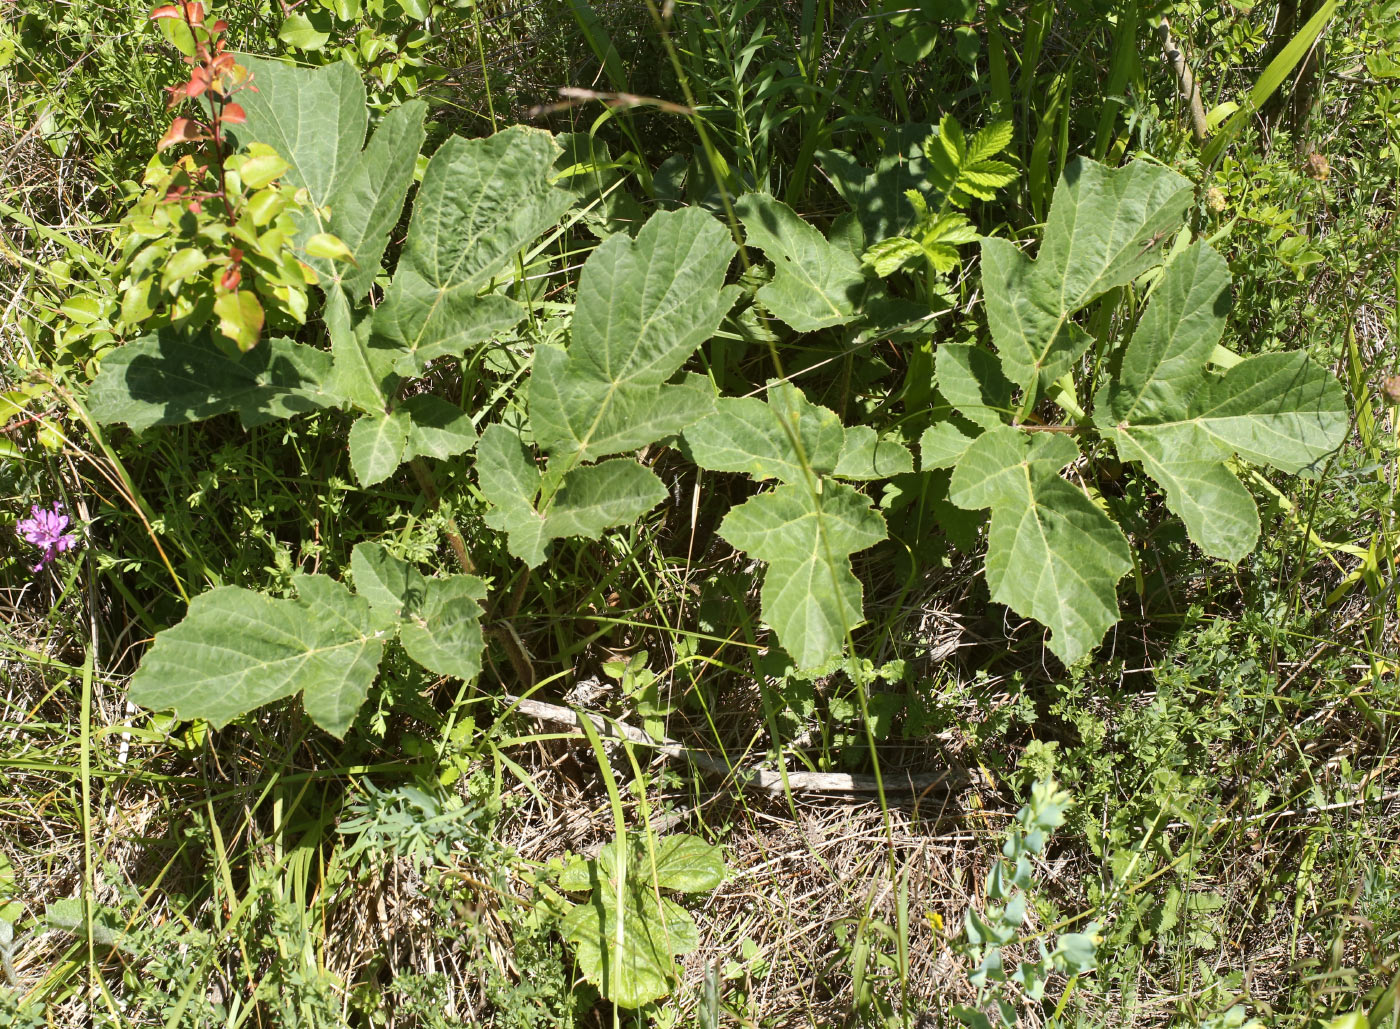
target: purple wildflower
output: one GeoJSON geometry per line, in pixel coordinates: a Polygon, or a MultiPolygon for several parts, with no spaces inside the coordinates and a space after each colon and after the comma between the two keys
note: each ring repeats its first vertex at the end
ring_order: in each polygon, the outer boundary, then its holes
{"type": "Polygon", "coordinates": [[[51,510],[43,510],[37,504],[31,507],[31,518],[18,520],[16,527],[17,534],[26,541],[44,550],[38,563],[32,567],[32,571],[39,572],[60,553],[70,550],[76,544],[77,538],[74,533],[64,533],[71,519],[64,513],[62,503],[53,502],[51,510]]]}

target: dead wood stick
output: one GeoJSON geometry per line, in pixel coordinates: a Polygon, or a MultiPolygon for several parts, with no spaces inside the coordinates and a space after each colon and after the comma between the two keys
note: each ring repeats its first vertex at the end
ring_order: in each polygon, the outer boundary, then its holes
{"type": "Polygon", "coordinates": [[[1188,105],[1191,120],[1193,137],[1198,146],[1206,141],[1208,134],[1208,126],[1199,90],[1190,69],[1172,37],[1168,19],[1164,16],[1158,26],[1158,35],[1167,61],[1176,76],[1181,97],[1188,105]]]}
{"type": "MultiPolygon", "coordinates": [[[[656,740],[639,728],[588,711],[587,717],[601,734],[650,747],[672,758],[683,759],[708,772],[734,780],[741,786],[754,787],[772,792],[781,792],[785,789],[784,773],[750,767],[734,766],[666,738],[656,740]]],[[[795,792],[820,793],[868,793],[879,791],[874,776],[801,771],[788,771],[785,786],[795,792]]],[[[883,778],[884,790],[920,793],[943,786],[950,788],[968,783],[966,771],[951,767],[943,772],[913,775],[893,771],[883,778]]],[[[581,729],[581,713],[574,709],[532,699],[506,694],[504,699],[517,711],[541,721],[581,729]]]]}

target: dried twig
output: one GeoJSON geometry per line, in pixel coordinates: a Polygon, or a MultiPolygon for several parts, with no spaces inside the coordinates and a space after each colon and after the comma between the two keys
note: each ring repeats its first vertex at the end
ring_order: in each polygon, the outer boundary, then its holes
{"type": "MultiPolygon", "coordinates": [[[[795,792],[820,793],[870,793],[879,789],[874,776],[802,771],[783,772],[731,765],[667,738],[655,740],[642,729],[588,711],[587,717],[601,734],[653,748],[669,757],[683,759],[708,772],[733,780],[741,786],[754,787],[772,792],[782,792],[785,788],[795,792]]],[[[892,772],[882,778],[886,791],[898,790],[919,793],[967,784],[970,780],[968,773],[960,768],[950,767],[942,772],[904,775],[892,772]]],[[[574,709],[532,699],[507,694],[504,699],[521,713],[545,722],[581,728],[582,713],[574,709]]]]}
{"type": "Polygon", "coordinates": [[[1199,90],[1190,69],[1172,37],[1168,19],[1164,16],[1158,26],[1158,34],[1166,59],[1176,76],[1181,96],[1187,103],[1190,113],[1193,137],[1198,145],[1204,143],[1208,135],[1208,126],[1199,90]]]}

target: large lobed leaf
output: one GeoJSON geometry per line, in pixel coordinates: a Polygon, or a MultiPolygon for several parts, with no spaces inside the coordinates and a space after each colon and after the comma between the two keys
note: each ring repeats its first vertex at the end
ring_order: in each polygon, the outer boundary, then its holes
{"type": "Polygon", "coordinates": [[[1115,584],[1132,567],[1128,544],[1120,529],[1084,492],[1059,477],[1057,471],[1080,455],[1077,445],[1065,436],[1042,434],[1031,437],[1007,426],[984,431],[964,452],[953,472],[949,495],[954,504],[970,510],[990,508],[985,575],[993,600],[1052,629],[1049,648],[1067,664],[1075,661],[1096,646],[1119,617],[1115,584]]]}
{"type": "Polygon", "coordinates": [[[799,668],[814,668],[838,656],[850,630],[863,623],[862,586],[851,570],[850,554],[873,546],[887,536],[884,520],[873,508],[870,499],[846,485],[827,480],[819,494],[804,485],[784,485],[754,497],[729,512],[721,524],[719,534],[737,548],[768,564],[761,593],[761,612],[799,668]]]}
{"type": "Polygon", "coordinates": [[[760,289],[756,298],[775,316],[801,333],[848,323],[859,316],[858,306],[868,286],[858,257],[832,244],[817,229],[801,219],[789,206],[766,194],[752,193],[741,197],[734,207],[744,226],[747,242],[759,248],[774,264],[774,280],[760,289]]]}
{"type": "Polygon", "coordinates": [[[1095,398],[1095,423],[1105,438],[1113,442],[1123,460],[1138,462],[1165,489],[1168,505],[1183,521],[1191,538],[1206,554],[1237,562],[1255,547],[1260,527],[1255,502],[1226,463],[1233,456],[1295,473],[1307,469],[1342,443],[1348,423],[1345,395],[1335,377],[1300,353],[1259,355],[1239,362],[1223,376],[1208,375],[1205,367],[1223,332],[1229,304],[1229,273],[1224,259],[1202,242],[1188,248],[1169,264],[1122,357],[1117,375],[1095,398]]]}
{"type": "Polygon", "coordinates": [[[400,216],[424,135],[425,104],[415,100],[386,114],[368,145],[364,145],[368,119],[365,87],[357,70],[345,61],[319,68],[304,68],[278,61],[244,56],[241,60],[252,72],[257,89],[239,95],[248,120],[234,130],[242,143],[262,142],[274,147],[291,165],[285,181],[308,190],[313,204],[301,217],[299,244],[315,233],[331,232],[349,247],[354,262],[349,267],[319,258],[308,259],[326,285],[337,280],[353,301],[365,295],[378,272],[390,232],[400,216]]]}
{"type": "Polygon", "coordinates": [[[729,512],[718,531],[729,543],[768,564],[761,593],[761,614],[800,668],[816,667],[839,655],[850,630],[864,622],[861,585],[851,570],[850,555],[886,538],[886,525],[867,497],[828,476],[862,479],[882,478],[912,470],[912,457],[899,441],[881,438],[864,425],[845,429],[833,411],[813,404],[792,384],[772,383],[767,403],[753,398],[722,398],[714,414],[686,430],[685,440],[698,465],[713,470],[746,473],[756,478],[777,478],[785,485],[754,497],[729,512]]]}
{"type": "Polygon", "coordinates": [[[532,566],[543,562],[550,539],[574,536],[596,538],[609,526],[633,522],[665,497],[665,488],[651,471],[628,457],[589,465],[589,461],[641,448],[680,431],[714,410],[713,390],[698,376],[672,381],[698,346],[710,337],[733,302],[738,289],[721,285],[736,248],[730,236],[714,218],[697,208],[653,215],[633,239],[617,233],[591,253],[581,273],[568,350],[543,344],[536,351],[529,387],[528,410],[536,442],[549,456],[548,472],[543,476],[518,435],[495,425],[484,433],[477,460],[479,488],[493,506],[487,523],[508,533],[508,549],[532,566]]]}
{"type": "Polygon", "coordinates": [[[544,562],[550,540],[574,536],[597,539],[607,527],[634,522],[667,496],[664,486],[652,472],[631,459],[617,458],[569,470],[542,514],[536,502],[545,480],[518,434],[497,423],[484,430],[477,452],[477,471],[481,492],[494,507],[486,516],[487,525],[507,533],[507,549],[533,568],[544,562]]]}
{"type": "Polygon", "coordinates": [[[293,582],[298,594],[295,599],[278,599],[237,587],[220,587],[194,598],[184,621],[158,634],[131,681],[129,696],[134,703],[157,710],[173,709],[181,718],[203,718],[218,727],[264,704],[300,693],[307,714],[325,730],[342,738],[376,676],[384,641],[372,621],[369,604],[333,580],[321,575],[296,575],[293,582]]]}
{"type": "Polygon", "coordinates": [[[584,461],[633,450],[679,431],[712,410],[712,397],[707,387],[667,384],[700,344],[710,337],[735,299],[738,288],[721,284],[736,247],[719,221],[697,208],[653,214],[634,240],[615,234],[591,254],[581,273],[568,351],[548,346],[538,349],[530,383],[529,412],[538,443],[556,459],[584,461]]]}
{"type": "Polygon", "coordinates": [[[500,294],[479,295],[524,246],[554,224],[572,202],[571,194],[550,184],[549,177],[558,150],[548,132],[515,126],[483,139],[450,138],[437,150],[425,171],[415,203],[406,245],[383,303],[375,312],[373,334],[402,349],[394,367],[402,376],[415,377],[437,356],[464,354],[468,348],[517,323],[526,313],[518,303],[500,294]]]}
{"type": "Polygon", "coordinates": [[[1056,188],[1039,254],[1033,261],[1005,239],[986,238],[982,246],[983,281],[988,324],[1007,378],[1023,389],[1034,390],[1064,374],[1089,344],[1089,336],[1069,319],[1072,315],[1109,290],[1133,280],[1160,260],[1156,245],[1179,227],[1192,195],[1191,182],[1167,169],[1139,161],[1111,170],[1086,158],[1071,160],[1056,188]]]}
{"type": "Polygon", "coordinates": [[[343,400],[330,386],[331,362],[329,354],[283,338],[274,338],[249,352],[230,356],[206,335],[190,337],[169,328],[127,343],[105,358],[88,394],[92,414],[100,424],[123,423],[138,431],[157,425],[179,425],[227,413],[238,413],[245,428],[332,406],[343,400]]]}
{"type": "Polygon", "coordinates": [[[400,640],[409,656],[425,668],[437,674],[473,682],[480,671],[484,641],[480,621],[483,612],[481,605],[487,594],[485,583],[476,576],[456,575],[428,578],[408,563],[390,555],[380,544],[360,543],[352,553],[351,570],[358,593],[369,601],[377,624],[398,629],[400,640]]]}

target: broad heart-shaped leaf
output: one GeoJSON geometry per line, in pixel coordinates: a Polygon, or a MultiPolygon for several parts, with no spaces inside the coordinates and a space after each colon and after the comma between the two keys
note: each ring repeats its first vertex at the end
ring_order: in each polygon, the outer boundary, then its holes
{"type": "MultiPolygon", "coordinates": [[[[693,835],[682,834],[661,838],[655,842],[654,852],[643,839],[633,839],[625,875],[634,882],[653,889],[666,889],[684,893],[707,892],[718,887],[726,872],[721,849],[693,835]]],[[[597,858],[586,860],[576,857],[564,868],[557,881],[560,888],[569,891],[585,891],[599,886],[616,888],[621,847],[616,838],[602,847],[597,858]]]]}
{"type": "Polygon", "coordinates": [[[616,839],[604,846],[596,859],[586,861],[576,858],[559,874],[558,887],[569,892],[592,891],[592,897],[569,912],[562,927],[563,935],[575,945],[581,969],[605,997],[624,1007],[634,1007],[668,994],[676,978],[674,957],[691,951],[699,944],[694,922],[686,911],[668,898],[658,898],[658,889],[703,893],[717,887],[726,873],[719,849],[694,836],[682,835],[657,840],[653,851],[642,841],[633,841],[627,849],[616,839]],[[623,869],[620,857],[628,856],[623,869]]]}
{"type": "Polygon", "coordinates": [[[981,245],[987,320],[1007,378],[1021,388],[1033,390],[1063,375],[1090,342],[1087,334],[1069,320],[1073,314],[1110,289],[1126,284],[1160,261],[1157,244],[1180,225],[1192,195],[1191,182],[1167,169],[1141,161],[1112,170],[1088,159],[1077,158],[1068,164],[1054,194],[1038,258],[1032,261],[1006,240],[987,238],[981,245]]]}
{"type": "Polygon", "coordinates": [[[518,303],[500,294],[478,295],[524,246],[554,224],[572,202],[571,194],[550,184],[548,178],[558,150],[547,132],[515,126],[483,139],[449,138],[434,155],[419,187],[405,247],[383,303],[376,311],[372,334],[402,349],[394,367],[404,377],[415,377],[437,356],[464,354],[468,348],[515,324],[525,313],[518,303]]]}
{"type": "Polygon", "coordinates": [[[991,508],[985,575],[993,600],[1052,629],[1048,647],[1068,665],[1096,646],[1119,617],[1115,584],[1132,567],[1128,544],[1120,529],[1084,492],[1059,477],[1056,472],[1079,455],[1078,446],[1063,435],[1035,434],[1033,438],[1009,426],[984,431],[965,451],[953,472],[949,498],[963,509],[991,508]]]}
{"type": "Polygon", "coordinates": [[[391,556],[380,544],[360,543],[352,553],[352,573],[358,594],[368,600],[377,624],[386,628],[396,625],[404,649],[412,659],[433,673],[473,681],[479,673],[484,642],[480,622],[487,587],[481,579],[468,575],[451,575],[439,578],[426,578],[408,563],[391,556]]]}
{"type": "Polygon", "coordinates": [[[857,307],[868,286],[860,260],[854,254],[833,245],[813,226],[802,220],[790,207],[770,196],[753,192],[740,198],[734,207],[742,222],[748,244],[758,247],[774,264],[774,280],[758,290],[757,298],[772,314],[802,333],[851,322],[858,316],[857,307]]]}
{"type": "Polygon", "coordinates": [[[231,357],[206,335],[189,337],[168,328],[125,344],[103,360],[101,370],[89,390],[89,402],[94,419],[103,424],[121,422],[138,431],[154,426],[185,424],[236,411],[245,428],[336,405],[343,399],[326,385],[331,375],[331,355],[281,337],[267,340],[249,352],[231,357]]]}
{"type": "Polygon", "coordinates": [[[284,181],[308,190],[313,204],[302,214],[298,242],[302,244],[314,234],[330,232],[348,246],[355,262],[349,266],[314,257],[309,262],[328,284],[338,279],[352,301],[363,297],[379,270],[389,234],[400,215],[424,136],[425,103],[412,101],[387,114],[365,147],[367,122],[366,91],[361,77],[352,65],[342,62],[318,68],[303,68],[283,62],[246,57],[240,60],[252,71],[257,90],[239,94],[248,120],[234,130],[241,141],[269,143],[292,165],[284,181]]]}
{"type": "Polygon", "coordinates": [[[573,944],[581,972],[606,999],[622,1008],[636,1008],[669,994],[678,978],[674,958],[695,949],[700,940],[691,914],[668,897],[659,898],[647,888],[634,882],[623,884],[620,907],[616,890],[601,882],[587,902],[576,905],[565,917],[560,927],[563,937],[573,944]]]}
{"type": "Polygon", "coordinates": [[[351,594],[344,586],[322,575],[298,575],[293,578],[297,599],[277,599],[237,587],[221,587],[194,598],[182,622],[158,634],[131,681],[129,696],[133,702],[155,710],[173,709],[182,719],[203,718],[218,727],[269,702],[301,693],[306,713],[327,732],[343,737],[376,675],[384,642],[373,626],[368,602],[351,594]]]}
{"type": "Polygon", "coordinates": [[[634,522],[667,496],[663,483],[650,471],[631,459],[619,458],[569,469],[541,512],[537,506],[544,479],[521,439],[507,427],[494,423],[484,431],[477,449],[476,462],[479,488],[494,508],[485,516],[488,526],[507,533],[508,551],[534,568],[544,561],[549,540],[577,535],[596,540],[610,526],[634,522]]]}
{"type": "Polygon", "coordinates": [[[651,865],[650,854],[644,853],[640,866],[640,874],[659,888],[688,893],[707,892],[716,889],[724,879],[725,869],[721,849],[693,835],[679,835],[662,838],[655,846],[655,866],[651,865]]]}
{"type": "Polygon", "coordinates": [[[840,655],[848,631],[864,622],[861,585],[851,570],[849,555],[874,545],[886,537],[885,523],[868,498],[846,485],[826,479],[817,494],[807,485],[785,485],[756,496],[729,512],[721,524],[719,534],[734,546],[769,564],[761,593],[761,612],[799,668],[814,668],[840,655]]]}
{"type": "Polygon", "coordinates": [[[1119,363],[1116,376],[1095,398],[1095,423],[1104,437],[1113,441],[1123,461],[1137,461],[1165,489],[1168,505],[1183,521],[1192,540],[1207,554],[1234,562],[1249,554],[1258,540],[1259,522],[1254,500],[1225,463],[1232,455],[1292,472],[1302,471],[1342,444],[1348,423],[1344,392],[1335,377],[1300,354],[1273,354],[1244,359],[1222,377],[1208,376],[1205,366],[1221,337],[1228,312],[1230,276],[1224,259],[1201,242],[1183,252],[1169,264],[1119,363]]]}
{"type": "Polygon", "coordinates": [[[722,287],[723,278],[736,248],[726,229],[714,218],[699,208],[653,214],[634,239],[613,235],[590,254],[581,273],[568,350],[545,346],[537,349],[530,382],[529,413],[536,440],[554,459],[585,461],[636,449],[678,432],[713,409],[709,387],[668,383],[699,345],[711,337],[736,297],[737,287],[722,287]]]}

